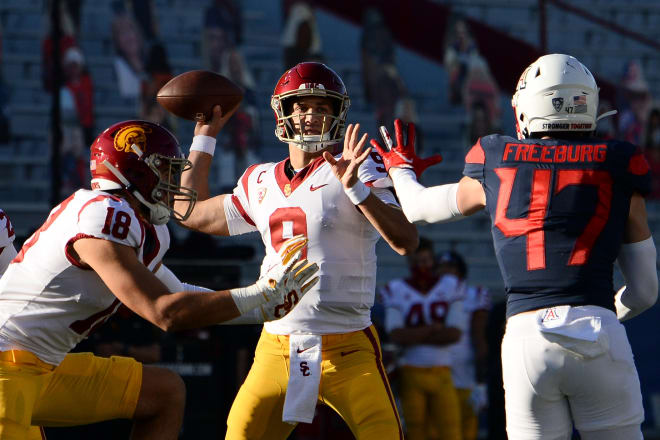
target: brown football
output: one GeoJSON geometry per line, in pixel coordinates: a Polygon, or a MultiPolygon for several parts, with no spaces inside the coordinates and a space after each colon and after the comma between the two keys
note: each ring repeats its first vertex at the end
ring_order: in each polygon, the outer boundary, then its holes
{"type": "Polygon", "coordinates": [[[210,120],[212,116],[212,110],[215,105],[221,105],[223,114],[233,112],[243,99],[243,90],[228,78],[210,71],[202,70],[193,70],[181,74],[173,78],[160,89],[157,94],[157,102],[170,112],[182,118],[195,121],[210,120]]]}

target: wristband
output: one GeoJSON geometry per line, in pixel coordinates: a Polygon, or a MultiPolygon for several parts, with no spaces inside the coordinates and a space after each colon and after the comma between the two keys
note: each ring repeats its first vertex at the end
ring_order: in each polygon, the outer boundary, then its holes
{"type": "Polygon", "coordinates": [[[267,302],[267,299],[262,290],[256,283],[247,287],[231,289],[229,292],[231,295],[235,303],[237,308],[242,315],[251,310],[267,302]]]}
{"type": "Polygon", "coordinates": [[[346,194],[353,204],[357,205],[365,201],[371,192],[369,188],[362,181],[358,180],[356,184],[349,188],[343,188],[346,194]]]}
{"type": "Polygon", "coordinates": [[[197,151],[205,153],[213,156],[214,154],[216,144],[216,140],[214,137],[203,135],[194,135],[192,143],[190,147],[190,151],[197,151]]]}

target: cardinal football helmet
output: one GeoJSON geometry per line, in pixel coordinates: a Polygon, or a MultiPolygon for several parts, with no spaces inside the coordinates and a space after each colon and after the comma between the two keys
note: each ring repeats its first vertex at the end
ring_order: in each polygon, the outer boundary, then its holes
{"type": "Polygon", "coordinates": [[[181,173],[192,166],[184,156],[174,135],[160,125],[145,121],[130,120],[115,124],[103,131],[92,144],[90,166],[92,179],[91,183],[92,189],[105,190],[125,189],[138,199],[149,211],[151,224],[165,224],[172,215],[177,220],[183,221],[191,214],[196,198],[196,190],[180,186],[181,173]],[[181,213],[174,210],[174,200],[188,202],[188,211],[181,213]]]}
{"type": "Polygon", "coordinates": [[[512,103],[516,119],[516,130],[519,139],[529,138],[533,133],[550,132],[590,132],[596,130],[596,121],[613,113],[607,113],[596,118],[599,100],[598,95],[599,90],[592,74],[585,66],[574,57],[563,54],[551,54],[540,57],[524,71],[518,82],[512,103]]]}
{"type": "Polygon", "coordinates": [[[305,152],[316,152],[338,143],[342,140],[345,132],[345,123],[350,100],[343,82],[339,75],[322,63],[312,62],[304,62],[298,64],[283,74],[276,85],[271,100],[271,106],[274,110],[277,123],[275,133],[278,139],[287,143],[292,143],[305,152]],[[321,135],[304,135],[302,131],[296,132],[294,116],[290,114],[292,106],[288,105],[287,101],[297,98],[311,96],[332,98],[334,115],[322,115],[328,120],[329,128],[323,128],[321,135]]]}

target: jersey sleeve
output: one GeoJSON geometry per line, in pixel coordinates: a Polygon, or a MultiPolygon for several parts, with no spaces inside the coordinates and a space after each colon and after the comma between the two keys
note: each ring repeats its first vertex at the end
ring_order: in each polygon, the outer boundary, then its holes
{"type": "Polygon", "coordinates": [[[483,183],[485,178],[485,152],[482,143],[483,138],[480,138],[466,154],[463,175],[477,180],[483,183]]]}
{"type": "Polygon", "coordinates": [[[14,229],[10,220],[8,216],[4,211],[0,210],[0,250],[5,247],[9,245],[14,241],[15,237],[14,229]]]}
{"type": "Polygon", "coordinates": [[[383,158],[375,152],[371,152],[369,157],[364,161],[358,170],[358,178],[368,186],[376,188],[386,188],[393,187],[393,184],[387,173],[386,169],[383,163],[383,158]]]}
{"type": "Polygon", "coordinates": [[[145,235],[143,226],[130,206],[125,200],[108,197],[98,197],[89,201],[82,206],[77,216],[77,234],[69,239],[86,238],[90,237],[102,239],[114,242],[134,248],[139,248],[142,244],[145,235]]]}
{"type": "Polygon", "coordinates": [[[258,165],[252,165],[244,172],[239,181],[232,194],[228,196],[228,200],[225,200],[224,207],[225,214],[230,235],[236,235],[257,230],[250,205],[250,183],[252,174],[258,165]]]}
{"type": "Polygon", "coordinates": [[[652,179],[650,167],[644,155],[639,148],[636,147],[629,160],[625,176],[626,182],[632,192],[638,192],[644,196],[648,195],[651,191],[651,183],[652,179]]]}

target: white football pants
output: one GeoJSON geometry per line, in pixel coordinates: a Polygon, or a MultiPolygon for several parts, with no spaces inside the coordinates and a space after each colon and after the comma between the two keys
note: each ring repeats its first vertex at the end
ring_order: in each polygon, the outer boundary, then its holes
{"type": "Polygon", "coordinates": [[[583,306],[578,308],[589,322],[589,316],[600,317],[600,331],[598,340],[593,342],[540,331],[538,313],[528,312],[516,315],[508,319],[502,346],[502,359],[507,431],[509,440],[567,440],[571,438],[573,422],[584,440],[641,440],[642,436],[640,426],[644,418],[640,385],[630,345],[625,330],[612,311],[596,306],[583,306]]]}

